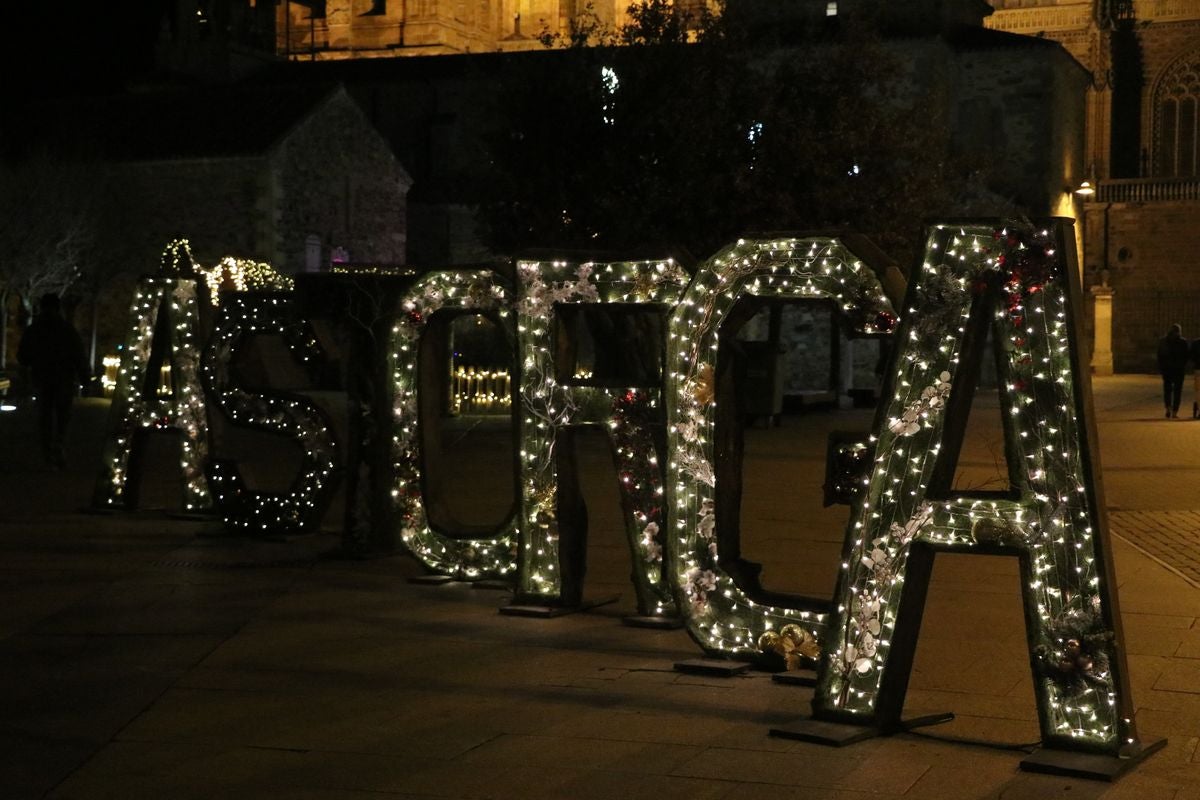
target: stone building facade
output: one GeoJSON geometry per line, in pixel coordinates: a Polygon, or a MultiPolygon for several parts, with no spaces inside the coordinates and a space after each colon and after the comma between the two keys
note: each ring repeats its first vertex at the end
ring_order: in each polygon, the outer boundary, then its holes
{"type": "MultiPolygon", "coordinates": [[[[333,60],[519,51],[542,49],[542,36],[567,37],[576,26],[596,26],[600,31],[614,32],[629,20],[628,7],[639,0],[280,0],[171,0],[163,23],[164,57],[178,66],[238,76],[262,61],[263,53],[298,61],[333,60]]],[[[674,0],[674,5],[690,13],[717,8],[716,0],[674,0]]]]}
{"type": "Polygon", "coordinates": [[[265,261],[284,272],[312,271],[328,264],[334,248],[344,248],[355,261],[400,264],[406,261],[408,175],[383,138],[343,87],[328,85],[243,86],[133,93],[85,103],[77,101],[43,109],[27,134],[62,157],[86,159],[104,172],[106,219],[122,241],[122,256],[135,271],[153,271],[164,244],[176,237],[187,237],[197,258],[207,263],[228,255],[265,261]]]}
{"type": "Polygon", "coordinates": [[[1088,70],[1086,170],[1092,193],[1084,195],[1082,268],[1094,300],[1095,350],[1092,363],[1097,372],[1154,372],[1156,341],[1174,321],[1183,324],[1187,337],[1200,336],[1200,277],[1195,256],[1200,246],[1200,0],[1093,0],[1082,2],[1043,0],[992,0],[996,12],[987,20],[988,27],[1059,41],[1088,70]]]}
{"type": "MultiPolygon", "coordinates": [[[[540,48],[539,36],[568,35],[575,20],[582,14],[610,30],[625,24],[631,0],[296,0],[279,5],[275,18],[276,53],[294,59],[338,59],[524,50],[540,48]]],[[[706,5],[706,0],[675,0],[684,9],[698,9],[706,5]]]]}
{"type": "MultiPolygon", "coordinates": [[[[609,30],[626,23],[631,0],[286,0],[274,3],[246,0],[180,0],[173,4],[167,35],[177,45],[182,38],[193,53],[209,58],[217,52],[209,45],[223,39],[240,43],[246,51],[270,50],[279,56],[295,60],[329,60],[512,51],[540,48],[539,36],[567,35],[581,14],[609,30]]],[[[676,0],[683,8],[702,8],[708,0],[676,0]]]]}
{"type": "Polygon", "coordinates": [[[123,338],[124,319],[135,276],[157,271],[164,247],[175,238],[187,238],[195,258],[206,267],[227,256],[267,262],[284,273],[327,269],[336,248],[353,262],[386,265],[405,264],[407,259],[407,196],[412,180],[384,139],[344,88],[330,83],[286,86],[250,85],[139,92],[95,99],[48,103],[23,116],[19,126],[3,126],[4,151],[9,158],[28,161],[32,155],[78,163],[88,175],[96,233],[81,280],[68,289],[67,299],[79,322],[96,321],[99,353],[110,352],[123,338]]]}

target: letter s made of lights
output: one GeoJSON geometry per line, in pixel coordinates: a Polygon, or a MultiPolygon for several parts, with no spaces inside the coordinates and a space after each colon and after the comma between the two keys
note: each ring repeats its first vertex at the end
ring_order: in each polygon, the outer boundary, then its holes
{"type": "Polygon", "coordinates": [[[293,438],[302,450],[300,468],[286,492],[251,491],[245,484],[234,460],[211,458],[208,465],[211,486],[226,526],[239,531],[282,534],[308,532],[319,524],[333,492],[337,475],[336,443],[329,416],[310,399],[301,394],[241,386],[232,367],[241,348],[254,335],[280,335],[293,356],[308,369],[316,369],[324,355],[309,324],[296,316],[292,292],[224,292],[210,342],[204,353],[202,376],[207,393],[231,423],[293,438]]]}

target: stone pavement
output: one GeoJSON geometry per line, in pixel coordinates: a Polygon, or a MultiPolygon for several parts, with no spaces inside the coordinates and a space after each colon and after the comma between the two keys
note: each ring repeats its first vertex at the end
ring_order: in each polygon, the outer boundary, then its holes
{"type": "Polygon", "coordinates": [[[1200,511],[1161,511],[1139,510],[1135,511],[1114,511],[1110,518],[1110,526],[1115,534],[1156,561],[1173,571],[1193,586],[1200,589],[1200,511]]]}
{"type": "MultiPolygon", "coordinates": [[[[107,517],[83,513],[95,473],[104,403],[86,400],[76,416],[70,469],[61,473],[38,470],[24,410],[0,418],[0,798],[512,798],[853,800],[1016,798],[1200,798],[1200,589],[1195,587],[1200,514],[1200,423],[1160,419],[1157,380],[1147,375],[1096,380],[1103,472],[1115,536],[1113,545],[1139,731],[1143,739],[1170,737],[1168,746],[1114,784],[1021,773],[1019,748],[1038,739],[1015,558],[938,556],[905,713],[955,712],[949,725],[838,749],[768,738],[767,728],[807,713],[811,690],[774,684],[765,673],[720,680],[676,673],[673,663],[699,654],[684,632],[632,629],[619,622],[633,608],[625,547],[615,533],[615,497],[606,485],[602,450],[586,442],[582,459],[592,520],[588,593],[622,593],[619,603],[547,621],[500,616],[505,591],[408,583],[420,571],[408,557],[338,561],[332,532],[277,542],[227,538],[216,525],[148,512],[107,517]]],[[[768,588],[829,593],[845,509],[820,509],[819,488],[825,430],[866,428],[870,414],[847,410],[786,418],[783,428],[748,432],[743,551],[763,564],[768,588]]],[[[988,470],[995,446],[981,433],[964,454],[964,469],[988,470]]],[[[150,505],[176,503],[167,475],[151,474],[143,490],[150,505]]]]}

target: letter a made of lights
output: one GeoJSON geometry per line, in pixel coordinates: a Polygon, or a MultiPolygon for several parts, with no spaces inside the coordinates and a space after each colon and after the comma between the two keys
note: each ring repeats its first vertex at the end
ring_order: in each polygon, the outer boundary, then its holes
{"type": "Polygon", "coordinates": [[[208,466],[212,489],[227,528],[258,533],[285,534],[307,532],[319,524],[333,490],[336,461],[336,445],[329,417],[306,396],[274,390],[264,392],[239,385],[231,368],[241,347],[254,335],[280,335],[296,359],[312,370],[325,357],[309,324],[296,316],[291,292],[224,292],[210,342],[204,353],[202,375],[207,392],[231,423],[293,438],[302,452],[299,472],[286,492],[253,491],[246,487],[235,461],[213,457],[208,466]]]}
{"type": "Polygon", "coordinates": [[[718,500],[714,447],[716,400],[715,378],[719,336],[723,320],[742,296],[790,300],[831,299],[858,334],[886,334],[893,329],[897,316],[876,274],[836,238],[816,237],[739,241],[702,264],[671,317],[668,344],[667,407],[669,458],[667,480],[671,543],[667,549],[671,555],[678,599],[689,632],[708,655],[758,659],[768,651],[779,651],[781,632],[790,639],[788,644],[815,658],[827,619],[828,600],[814,599],[800,608],[774,607],[752,601],[719,562],[716,507],[718,500]]]}
{"type": "Polygon", "coordinates": [[[144,430],[175,429],[182,433],[182,467],[185,509],[193,512],[207,510],[211,504],[208,485],[203,469],[207,455],[208,435],[205,402],[198,375],[199,366],[197,280],[192,278],[153,276],[138,280],[130,311],[130,327],[123,349],[110,412],[109,429],[103,452],[101,472],[93,498],[96,508],[129,508],[133,501],[128,481],[139,477],[131,474],[131,456],[136,439],[144,430]],[[165,346],[164,361],[170,365],[171,394],[158,396],[159,376],[146,374],[161,313],[166,315],[169,340],[165,346]]]}
{"type": "Polygon", "coordinates": [[[433,272],[412,285],[401,301],[400,313],[392,332],[390,351],[393,389],[393,460],[395,475],[392,497],[401,524],[401,539],[407,549],[432,572],[472,580],[491,578],[511,580],[516,566],[517,524],[515,517],[502,525],[495,533],[484,538],[457,538],[434,529],[429,523],[423,490],[419,393],[419,355],[421,338],[432,316],[439,311],[464,311],[495,316],[510,342],[513,338],[510,292],[493,271],[433,272]]]}
{"type": "Polygon", "coordinates": [[[1027,634],[1043,748],[1024,762],[1024,767],[1045,772],[1056,751],[1075,751],[1128,764],[1160,746],[1139,743],[1134,725],[1101,490],[1087,373],[1080,365],[1079,293],[1069,221],[1055,220],[1044,229],[983,223],[935,226],[928,236],[924,264],[912,278],[884,397],[877,414],[875,462],[852,509],[833,615],[825,634],[813,715],[823,724],[838,723],[886,732],[898,729],[934,552],[1019,555],[1027,634]],[[972,494],[952,491],[952,479],[989,327],[996,353],[1010,491],[972,494]]]}
{"type": "Polygon", "coordinates": [[[655,451],[652,425],[662,419],[661,390],[658,386],[611,388],[583,384],[586,378],[561,382],[554,354],[556,307],[567,304],[621,304],[664,310],[676,302],[687,280],[687,273],[671,260],[574,264],[563,261],[518,261],[518,351],[520,360],[520,428],[521,543],[515,603],[567,607],[580,604],[582,563],[563,564],[561,558],[578,561],[583,533],[561,525],[558,504],[559,483],[556,438],[568,426],[597,426],[607,430],[613,443],[627,537],[632,552],[633,573],[639,613],[650,618],[674,616],[674,602],[663,572],[662,468],[655,451]],[[569,548],[575,555],[563,556],[569,548]]]}

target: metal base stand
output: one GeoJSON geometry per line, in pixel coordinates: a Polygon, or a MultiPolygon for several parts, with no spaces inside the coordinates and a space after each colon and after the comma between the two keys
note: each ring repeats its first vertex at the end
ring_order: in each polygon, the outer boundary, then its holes
{"type": "Polygon", "coordinates": [[[773,682],[784,685],[810,687],[815,687],[817,680],[815,671],[790,671],[774,674],[772,677],[773,682]]]}
{"type": "Polygon", "coordinates": [[[408,583],[423,585],[442,585],[456,581],[454,577],[446,575],[429,574],[425,575],[415,576],[408,579],[408,583]]]}
{"type": "Polygon", "coordinates": [[[769,736],[803,741],[835,747],[841,747],[874,738],[890,735],[931,725],[941,724],[955,719],[953,713],[945,712],[901,721],[893,728],[885,729],[878,727],[811,719],[802,719],[786,726],[769,729],[769,736]]]}
{"type": "Polygon", "coordinates": [[[714,658],[702,658],[677,662],[673,665],[675,670],[683,673],[719,677],[732,677],[743,674],[751,669],[753,664],[749,662],[733,661],[714,658]]]}
{"type": "Polygon", "coordinates": [[[586,611],[596,607],[613,603],[619,599],[619,594],[600,598],[582,600],[579,604],[570,606],[535,605],[529,604],[513,604],[500,607],[498,612],[504,615],[543,618],[552,618],[586,611]]]}
{"type": "Polygon", "coordinates": [[[622,623],[632,627],[654,629],[673,630],[682,628],[684,624],[683,620],[674,615],[630,615],[622,618],[622,623]]]}
{"type": "Polygon", "coordinates": [[[412,577],[408,579],[409,583],[421,585],[431,585],[438,586],[450,583],[460,583],[467,584],[472,588],[492,590],[512,590],[512,585],[501,580],[494,579],[468,580],[455,576],[435,574],[426,574],[412,577]]]}
{"type": "Polygon", "coordinates": [[[1025,771],[1097,780],[1112,781],[1167,744],[1167,739],[1160,739],[1147,743],[1140,743],[1123,749],[1119,756],[1063,750],[1043,746],[1020,762],[1021,769],[1025,771]]]}

